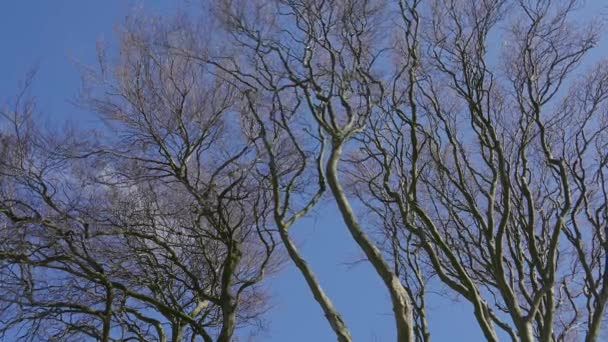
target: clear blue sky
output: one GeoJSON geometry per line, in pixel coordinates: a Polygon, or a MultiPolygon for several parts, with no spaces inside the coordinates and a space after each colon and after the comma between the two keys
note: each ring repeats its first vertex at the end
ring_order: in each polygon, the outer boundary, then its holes
{"type": "MultiPolygon", "coordinates": [[[[8,96],[13,95],[27,71],[33,67],[39,67],[32,94],[38,98],[40,114],[56,123],[71,120],[86,126],[95,125],[94,115],[71,105],[70,100],[76,95],[79,85],[79,75],[74,63],[94,64],[96,40],[103,39],[108,45],[116,41],[114,28],[134,6],[143,6],[145,11],[155,13],[169,13],[179,5],[179,1],[159,0],[141,1],[113,0],[95,1],[73,0],[0,0],[0,103],[8,96]]],[[[311,263],[322,283],[351,328],[355,341],[394,341],[395,332],[387,293],[367,263],[351,267],[344,264],[360,257],[333,206],[329,200],[315,218],[302,221],[294,229],[302,251],[311,263]]],[[[268,329],[255,337],[253,341],[336,341],[319,308],[312,298],[299,273],[289,263],[284,270],[267,282],[273,295],[273,308],[266,317],[268,329]]],[[[430,300],[429,316],[433,341],[483,341],[482,335],[472,320],[472,309],[469,305],[435,298],[430,300]]],[[[604,1],[596,0],[589,2],[598,4],[604,1]]]]}

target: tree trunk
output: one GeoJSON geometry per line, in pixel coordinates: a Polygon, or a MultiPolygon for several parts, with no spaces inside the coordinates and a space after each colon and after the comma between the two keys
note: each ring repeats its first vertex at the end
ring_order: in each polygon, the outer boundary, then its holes
{"type": "Polygon", "coordinates": [[[228,304],[228,306],[222,309],[222,317],[223,319],[222,324],[222,328],[218,337],[217,342],[230,342],[235,330],[236,324],[236,313],[232,304],[228,304]]]}
{"type": "Polygon", "coordinates": [[[112,310],[113,294],[113,290],[110,285],[106,284],[106,299],[104,317],[102,331],[102,342],[108,342],[110,339],[110,334],[111,322],[112,310]]]}
{"type": "Polygon", "coordinates": [[[329,298],[325,293],[320,285],[313,272],[308,265],[306,261],[302,258],[293,242],[289,236],[285,227],[279,227],[280,235],[290,257],[303,276],[313,294],[314,299],[318,302],[322,309],[328,322],[335,333],[339,342],[348,342],[352,341],[349,331],[339,312],[338,312],[329,298]]]}
{"type": "Polygon", "coordinates": [[[171,341],[174,342],[181,342],[182,340],[183,328],[184,326],[179,322],[174,322],[171,327],[171,341]]]}
{"type": "Polygon", "coordinates": [[[239,262],[242,256],[239,244],[233,241],[232,240],[224,265],[221,282],[222,286],[221,301],[222,314],[223,318],[221,331],[216,342],[230,342],[236,326],[236,308],[235,299],[232,293],[232,278],[239,262]]]}
{"type": "Polygon", "coordinates": [[[329,186],[335,199],[347,228],[356,242],[361,248],[372,265],[385,284],[389,291],[393,307],[397,330],[397,338],[399,342],[414,341],[414,335],[412,311],[410,300],[398,277],[392,272],[391,268],[383,257],[380,251],[366,234],[360,226],[341,185],[339,181],[337,167],[341,154],[342,144],[334,144],[328,161],[326,173],[329,186]]]}
{"type": "Polygon", "coordinates": [[[590,325],[589,330],[586,335],[585,338],[585,342],[596,342],[598,339],[604,311],[605,311],[603,306],[601,307],[596,309],[596,310],[592,316],[591,324],[590,325]]]}

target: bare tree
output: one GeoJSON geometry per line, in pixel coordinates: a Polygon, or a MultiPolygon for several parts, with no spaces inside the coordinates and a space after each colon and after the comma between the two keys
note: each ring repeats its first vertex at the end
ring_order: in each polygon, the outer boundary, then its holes
{"type": "Polygon", "coordinates": [[[100,139],[86,139],[76,132],[63,133],[60,140],[39,132],[31,119],[32,105],[20,96],[16,107],[4,112],[0,141],[15,148],[0,148],[0,265],[3,332],[27,327],[25,338],[75,338],[87,336],[106,341],[113,339],[230,341],[238,325],[257,320],[267,306],[261,280],[282,261],[276,251],[279,240],[303,277],[339,341],[352,341],[350,330],[293,240],[291,228],[331,193],[348,231],[389,292],[399,341],[431,341],[426,304],[429,290],[446,290],[471,304],[475,319],[488,342],[506,335],[513,341],[597,341],[602,334],[608,296],[608,184],[608,68],[602,60],[581,76],[585,57],[599,41],[599,22],[577,25],[573,19],[579,1],[357,0],[225,0],[204,5],[205,20],[191,22],[184,14],[169,20],[128,20],[121,36],[120,54],[113,60],[100,51],[100,68],[85,71],[84,102],[105,118],[109,134],[100,139]]]}
{"type": "MultiPolygon", "coordinates": [[[[438,278],[473,305],[476,318],[487,340],[498,340],[496,325],[516,341],[561,341],[583,335],[590,341],[597,339],[600,321],[592,316],[604,308],[598,275],[583,271],[590,261],[590,254],[605,255],[599,238],[581,234],[582,212],[604,212],[606,203],[599,200],[583,205],[588,187],[582,186],[580,165],[589,163],[589,172],[599,179],[605,154],[603,100],[603,73],[572,85],[573,90],[562,103],[555,98],[580,60],[597,41],[597,27],[592,25],[576,30],[568,19],[577,3],[482,2],[474,3],[451,1],[432,3],[428,10],[428,23],[416,49],[410,49],[409,55],[421,59],[417,67],[404,67],[404,80],[396,80],[392,87],[393,96],[370,122],[361,140],[363,147],[356,162],[355,179],[368,185],[367,197],[386,210],[400,212],[401,228],[416,236],[413,246],[421,246],[438,278]],[[492,61],[488,56],[489,36],[504,37],[508,49],[500,60],[492,61]],[[513,23],[505,33],[495,29],[498,23],[507,20],[513,23]],[[506,15],[507,5],[514,14],[512,18],[506,15]],[[589,288],[596,288],[595,295],[589,293],[589,288]],[[592,242],[584,247],[587,238],[592,242]]],[[[421,11],[406,11],[405,23],[418,19],[421,11]]]]}
{"type": "MultiPolygon", "coordinates": [[[[318,171],[320,178],[327,183],[335,199],[349,231],[385,284],[391,296],[399,340],[406,341],[413,340],[413,330],[411,300],[408,293],[378,247],[360,225],[338,175],[338,166],[343,150],[356,134],[361,131],[374,109],[375,103],[382,95],[382,84],[378,78],[377,61],[381,60],[382,44],[386,42],[380,34],[384,28],[381,21],[387,10],[384,2],[360,1],[259,1],[248,5],[238,2],[225,2],[221,10],[228,28],[240,50],[249,52],[246,58],[224,64],[223,69],[233,75],[239,82],[255,92],[278,100],[277,110],[281,113],[285,111],[280,102],[288,92],[307,117],[299,119],[314,127],[308,131],[318,142],[328,140],[328,156],[325,160],[321,155],[317,158],[322,165],[318,171]]],[[[274,197],[289,196],[289,186],[276,193],[274,197]]],[[[340,339],[342,334],[336,323],[329,320],[340,339]]],[[[289,125],[280,125],[279,129],[290,131],[289,125]]],[[[265,122],[258,120],[262,128],[265,122]]]]}
{"type": "MultiPolygon", "coordinates": [[[[498,340],[497,326],[516,340],[563,340],[581,334],[580,324],[587,323],[589,339],[597,338],[603,304],[599,277],[589,272],[590,254],[603,255],[600,239],[587,251],[581,229],[572,228],[593,215],[581,215],[584,198],[580,171],[572,171],[587,163],[602,165],[603,132],[601,75],[585,93],[576,95],[589,109],[574,122],[572,98],[561,104],[556,98],[572,71],[598,40],[595,22],[577,30],[568,19],[577,6],[576,2],[438,2],[400,1],[386,6],[380,2],[263,1],[251,6],[258,17],[248,17],[242,4],[228,6],[230,28],[238,46],[252,54],[225,67],[239,81],[259,93],[277,94],[293,88],[292,94],[308,105],[306,122],[317,126],[330,143],[325,167],[326,180],[350,232],[389,289],[397,321],[399,340],[423,339],[428,339],[423,303],[424,280],[435,274],[444,284],[472,303],[477,320],[487,340],[498,340]],[[379,219],[385,241],[375,244],[368,234],[375,230],[362,228],[337,172],[343,149],[348,149],[350,167],[344,169],[353,181],[354,193],[379,219]],[[489,56],[489,36],[505,40],[502,57],[489,56]],[[377,18],[393,18],[398,24],[396,30],[387,30],[377,18]],[[600,148],[565,152],[570,147],[594,145],[597,138],[600,148]],[[426,269],[411,257],[424,250],[426,269]],[[381,39],[378,30],[393,33],[394,40],[381,39]],[[377,63],[392,61],[395,68],[378,68],[377,63]],[[389,9],[400,15],[393,17],[385,15],[389,9]]],[[[588,212],[604,212],[604,205],[600,199],[588,212]]],[[[593,174],[599,180],[602,166],[593,174]]]]}
{"type": "Polygon", "coordinates": [[[276,270],[281,259],[275,256],[275,237],[267,223],[269,202],[256,176],[248,171],[258,162],[255,147],[230,122],[234,100],[232,87],[215,77],[196,61],[171,53],[165,40],[179,40],[179,27],[158,24],[157,30],[138,31],[134,23],[123,31],[120,59],[111,64],[102,58],[100,73],[87,72],[86,103],[108,119],[108,133],[117,135],[89,144],[83,135],[67,135],[62,139],[52,139],[36,129],[29,115],[15,111],[3,114],[3,140],[11,141],[13,148],[4,152],[1,164],[2,198],[2,275],[3,331],[23,339],[77,339],[87,336],[100,340],[180,340],[231,341],[237,326],[255,322],[266,309],[266,296],[260,282],[266,273],[276,270]]]}

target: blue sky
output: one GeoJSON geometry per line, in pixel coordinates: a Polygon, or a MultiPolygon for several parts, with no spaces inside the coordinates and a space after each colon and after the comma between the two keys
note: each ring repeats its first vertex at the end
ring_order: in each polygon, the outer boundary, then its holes
{"type": "MultiPolygon", "coordinates": [[[[108,0],[100,1],[65,0],[6,0],[0,2],[0,102],[14,94],[27,71],[36,66],[38,71],[32,93],[38,100],[39,114],[56,125],[68,119],[89,127],[97,125],[94,115],[72,105],[70,101],[76,96],[79,85],[79,75],[75,63],[94,64],[96,41],[102,40],[111,46],[116,39],[114,27],[122,21],[132,8],[142,6],[146,12],[159,13],[170,12],[180,5],[178,1],[161,0],[147,1],[108,0]]],[[[361,254],[354,245],[332,203],[328,200],[317,212],[315,217],[301,221],[293,229],[302,251],[312,265],[326,290],[344,316],[356,341],[393,341],[395,334],[388,294],[369,265],[361,263],[356,266],[347,266],[348,262],[360,259],[361,254]]],[[[334,337],[319,308],[312,298],[299,273],[289,263],[280,274],[274,276],[267,283],[273,296],[273,308],[266,317],[267,329],[256,336],[253,341],[335,341],[334,337]]],[[[483,341],[479,330],[472,320],[472,308],[467,304],[431,297],[429,315],[433,341],[483,341]]],[[[604,1],[589,1],[594,6],[604,1]]],[[[600,50],[595,57],[602,55],[600,50]]]]}

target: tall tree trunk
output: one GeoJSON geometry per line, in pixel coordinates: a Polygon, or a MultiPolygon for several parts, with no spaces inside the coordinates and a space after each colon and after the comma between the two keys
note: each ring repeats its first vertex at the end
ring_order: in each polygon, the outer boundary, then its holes
{"type": "Polygon", "coordinates": [[[596,342],[599,337],[600,329],[604,317],[605,307],[605,303],[598,305],[596,301],[596,307],[591,318],[588,331],[585,337],[585,342],[596,342]]]}
{"type": "Polygon", "coordinates": [[[110,339],[110,333],[111,323],[112,309],[113,295],[113,291],[112,287],[108,284],[106,284],[106,299],[104,315],[102,331],[102,339],[101,337],[102,342],[108,342],[110,339]]]}
{"type": "Polygon", "coordinates": [[[227,256],[224,262],[224,267],[221,278],[222,291],[220,296],[222,313],[223,318],[221,331],[216,342],[230,342],[236,326],[236,308],[235,299],[232,290],[232,276],[233,278],[237,266],[240,261],[242,256],[239,244],[235,241],[231,241],[227,256]]]}
{"type": "Polygon", "coordinates": [[[230,303],[222,308],[222,317],[223,319],[222,324],[222,328],[218,337],[217,342],[230,342],[235,330],[236,324],[236,313],[234,305],[230,303]]]}
{"type": "Polygon", "coordinates": [[[182,340],[183,331],[184,325],[178,320],[174,322],[173,321],[171,328],[171,341],[174,342],[181,342],[182,340]]]}
{"type": "Polygon", "coordinates": [[[356,242],[361,248],[372,265],[385,284],[390,294],[397,330],[397,338],[399,342],[414,341],[414,333],[413,324],[412,307],[409,296],[400,281],[382,255],[380,251],[366,234],[360,226],[338,178],[338,173],[337,168],[341,153],[342,148],[341,143],[332,144],[332,150],[328,162],[326,171],[328,183],[346,225],[350,233],[356,242]]]}
{"type": "Polygon", "coordinates": [[[280,235],[290,257],[305,279],[316,301],[318,302],[322,309],[328,322],[335,333],[339,342],[350,342],[352,339],[348,329],[344,321],[330,299],[325,293],[315,276],[314,272],[310,268],[306,261],[301,256],[295,245],[289,236],[286,227],[279,227],[280,235]]]}

